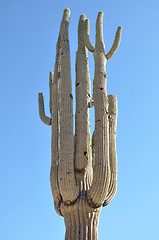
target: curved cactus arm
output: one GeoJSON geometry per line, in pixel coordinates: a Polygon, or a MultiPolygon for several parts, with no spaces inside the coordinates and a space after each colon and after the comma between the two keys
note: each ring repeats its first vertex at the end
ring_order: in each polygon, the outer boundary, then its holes
{"type": "Polygon", "coordinates": [[[110,182],[109,186],[108,193],[104,202],[104,206],[109,204],[114,197],[116,193],[117,187],[117,162],[116,143],[116,137],[117,119],[117,99],[115,95],[108,95],[109,109],[108,107],[109,117],[109,159],[111,175],[110,178],[110,182]]]}
{"type": "Polygon", "coordinates": [[[106,197],[109,185],[110,179],[109,153],[109,131],[108,108],[108,102],[106,94],[106,75],[105,70],[106,60],[104,51],[103,32],[102,34],[103,28],[103,14],[101,11],[98,15],[96,23],[96,45],[94,53],[95,65],[94,88],[93,90],[94,94],[95,119],[95,131],[94,135],[95,147],[95,164],[93,170],[93,181],[91,187],[87,193],[87,197],[89,205],[93,207],[97,207],[103,204],[106,197]]]}
{"type": "Polygon", "coordinates": [[[115,38],[112,46],[110,50],[106,55],[107,60],[109,60],[114,54],[118,48],[120,43],[122,30],[122,27],[119,26],[116,32],[115,38]]]}
{"type": "Polygon", "coordinates": [[[71,73],[70,55],[69,42],[68,31],[70,15],[70,10],[65,8],[64,12],[63,17],[61,24],[60,31],[60,39],[61,37],[60,45],[61,49],[60,68],[61,68],[59,101],[60,106],[59,117],[59,124],[60,128],[59,137],[60,138],[59,143],[59,147],[60,151],[59,154],[58,177],[59,186],[61,195],[62,195],[63,201],[67,204],[76,200],[78,196],[78,192],[76,184],[75,176],[74,171],[74,164],[73,135],[73,98],[72,94],[71,73]]]}
{"type": "Polygon", "coordinates": [[[38,94],[39,109],[39,115],[42,122],[49,126],[51,126],[51,118],[46,116],[45,113],[44,105],[44,101],[43,94],[41,93],[38,94]]]}
{"type": "Polygon", "coordinates": [[[89,38],[89,34],[90,28],[89,21],[87,18],[85,21],[84,37],[84,39],[85,45],[90,52],[94,52],[95,49],[92,45],[89,38]]]}
{"type": "Polygon", "coordinates": [[[87,182],[84,184],[86,188],[91,184],[91,178],[92,180],[91,171],[92,162],[91,143],[90,127],[89,120],[89,115],[88,102],[90,102],[91,93],[90,82],[89,70],[88,63],[88,55],[87,50],[84,43],[84,33],[85,15],[81,15],[79,20],[78,31],[78,50],[76,54],[76,106],[75,129],[75,138],[76,144],[75,142],[76,147],[75,156],[75,165],[76,177],[77,175],[79,179],[80,178],[78,182],[83,181],[83,177],[88,167],[90,172],[87,171],[87,182]]]}

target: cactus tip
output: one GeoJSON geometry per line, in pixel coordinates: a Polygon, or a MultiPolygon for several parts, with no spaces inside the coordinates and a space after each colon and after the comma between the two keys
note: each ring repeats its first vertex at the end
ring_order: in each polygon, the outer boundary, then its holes
{"type": "Polygon", "coordinates": [[[101,10],[98,14],[98,16],[103,16],[104,14],[101,10]]]}
{"type": "Polygon", "coordinates": [[[122,27],[120,25],[117,30],[118,33],[119,31],[120,35],[122,31],[122,27]]]}
{"type": "Polygon", "coordinates": [[[67,8],[64,10],[62,22],[61,24],[65,24],[64,23],[66,24],[67,21],[69,24],[70,14],[70,10],[71,9],[67,8]]]}
{"type": "Polygon", "coordinates": [[[85,14],[81,14],[80,17],[79,21],[85,21],[86,17],[86,15],[85,14]]]}
{"type": "Polygon", "coordinates": [[[65,14],[70,14],[70,12],[71,12],[69,8],[65,8],[64,11],[65,14]]]}

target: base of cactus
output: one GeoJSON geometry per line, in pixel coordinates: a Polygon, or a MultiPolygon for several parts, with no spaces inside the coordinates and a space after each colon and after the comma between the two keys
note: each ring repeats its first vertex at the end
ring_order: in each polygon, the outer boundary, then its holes
{"type": "Polygon", "coordinates": [[[74,205],[64,206],[63,204],[63,209],[65,225],[66,227],[65,240],[98,240],[98,228],[99,218],[101,210],[101,207],[96,209],[90,208],[88,204],[85,199],[79,199],[74,205]]]}

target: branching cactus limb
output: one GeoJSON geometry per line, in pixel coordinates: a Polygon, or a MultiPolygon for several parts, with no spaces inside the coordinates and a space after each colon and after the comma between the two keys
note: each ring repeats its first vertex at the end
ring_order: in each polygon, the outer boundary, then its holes
{"type": "Polygon", "coordinates": [[[41,94],[40,92],[38,96],[39,106],[39,114],[41,121],[45,124],[49,126],[51,126],[51,118],[46,116],[45,113],[44,104],[44,100],[42,92],[41,94]]]}
{"type": "Polygon", "coordinates": [[[54,200],[54,204],[56,212],[60,215],[61,215],[60,206],[62,198],[59,187],[58,176],[58,168],[60,157],[60,153],[59,144],[60,138],[59,134],[60,130],[59,117],[60,106],[59,105],[60,85],[60,33],[58,39],[56,46],[56,57],[55,61],[54,74],[53,81],[49,81],[50,93],[50,108],[52,120],[52,128],[51,149],[51,161],[50,178],[51,188],[54,200]]]}
{"type": "Polygon", "coordinates": [[[77,199],[78,195],[78,191],[77,189],[74,171],[74,160],[73,162],[74,154],[73,128],[73,98],[72,94],[71,73],[70,55],[69,44],[68,31],[70,15],[70,10],[65,8],[63,18],[61,23],[60,34],[60,46],[61,50],[60,57],[60,89],[59,98],[60,109],[59,113],[60,113],[59,119],[60,129],[60,138],[59,145],[60,157],[58,169],[58,178],[60,191],[64,202],[67,203],[73,202],[77,199]]]}
{"type": "MultiPolygon", "coordinates": [[[[106,60],[110,59],[113,55],[117,49],[119,45],[121,36],[121,27],[118,28],[113,45],[110,51],[105,56],[105,47],[103,39],[103,14],[101,11],[98,15],[96,25],[96,40],[95,49],[90,42],[89,37],[89,22],[87,19],[85,22],[85,42],[87,49],[93,52],[95,63],[95,72],[93,88],[93,96],[95,111],[95,125],[94,142],[95,142],[93,151],[95,152],[95,165],[93,171],[93,182],[87,194],[88,199],[90,206],[99,206],[102,204],[108,204],[109,200],[112,199],[115,194],[116,190],[116,175],[111,173],[112,171],[116,172],[116,164],[115,157],[112,158],[112,151],[111,147],[114,146],[114,140],[110,145],[110,139],[112,142],[112,131],[110,131],[111,126],[109,118],[109,108],[108,110],[109,103],[109,99],[106,95],[106,74],[105,70],[106,60]]],[[[117,154],[115,152],[113,156],[117,154]]],[[[112,150],[115,151],[115,148],[112,150]]]]}
{"type": "Polygon", "coordinates": [[[42,121],[47,124],[52,126],[52,134],[51,153],[52,157],[51,166],[50,176],[51,186],[53,196],[55,203],[55,208],[58,213],[60,213],[60,205],[62,200],[65,204],[69,204],[77,199],[79,193],[76,184],[74,169],[74,164],[73,129],[73,101],[71,85],[71,79],[70,56],[69,45],[68,32],[70,13],[69,9],[65,9],[62,21],[58,39],[56,47],[56,55],[54,73],[50,73],[50,79],[49,83],[50,89],[50,106],[51,118],[45,116],[44,106],[43,101],[43,97],[41,93],[39,95],[39,113],[42,121]]]}
{"type": "MultiPolygon", "coordinates": [[[[108,53],[105,55],[107,60],[109,60],[114,54],[118,48],[121,40],[122,27],[120,26],[119,26],[116,32],[115,38],[112,46],[108,53]]],[[[89,34],[90,30],[90,26],[89,21],[87,18],[85,21],[85,37],[84,35],[85,44],[87,48],[90,52],[94,52],[95,50],[95,49],[92,45],[90,41],[89,34]]],[[[101,42],[102,41],[103,43],[103,36],[102,32],[103,26],[102,22],[103,12],[99,12],[98,16],[99,20],[98,25],[98,31],[101,33],[98,35],[102,36],[101,42]]],[[[97,42],[97,34],[96,36],[96,44],[97,42]]],[[[98,19],[97,20],[98,22],[98,19]]]]}
{"type": "Polygon", "coordinates": [[[95,49],[93,53],[95,61],[95,72],[93,90],[94,99],[95,115],[95,131],[94,135],[95,141],[95,165],[93,169],[93,181],[91,186],[88,192],[87,191],[87,196],[90,206],[97,207],[101,206],[104,202],[108,190],[110,178],[109,154],[109,134],[108,111],[108,103],[106,93],[106,78],[105,67],[106,63],[105,52],[105,48],[103,40],[103,14],[101,11],[98,15],[96,23],[96,40],[95,49]]]}
{"type": "Polygon", "coordinates": [[[107,195],[103,205],[108,205],[114,197],[116,193],[117,187],[117,162],[116,143],[116,137],[117,119],[117,99],[115,95],[108,95],[108,101],[109,107],[108,106],[109,131],[109,156],[110,174],[110,181],[107,195]]]}
{"type": "MultiPolygon", "coordinates": [[[[39,108],[39,114],[41,121],[45,123],[46,125],[51,126],[51,118],[46,116],[45,113],[44,105],[44,101],[43,94],[41,93],[38,94],[39,108]]],[[[50,94],[50,114],[52,111],[52,105],[51,101],[52,97],[52,90],[53,76],[53,72],[50,72],[49,76],[49,80],[50,94]]]]}
{"type": "Polygon", "coordinates": [[[114,54],[118,48],[120,43],[121,38],[122,28],[119,26],[116,33],[115,37],[114,42],[110,50],[106,55],[107,60],[109,60],[114,54]]]}
{"type": "Polygon", "coordinates": [[[87,50],[84,43],[84,31],[85,15],[81,15],[79,22],[78,31],[78,50],[76,54],[76,106],[75,129],[75,147],[76,145],[75,154],[75,167],[76,175],[80,189],[81,187],[81,183],[86,191],[88,189],[92,181],[92,159],[91,140],[90,129],[89,118],[89,114],[88,103],[90,102],[91,94],[90,80],[88,64],[88,57],[87,50]]]}
{"type": "Polygon", "coordinates": [[[121,34],[121,27],[118,28],[114,42],[109,52],[105,56],[105,47],[103,37],[103,13],[99,12],[96,23],[96,39],[95,48],[91,45],[89,37],[89,22],[84,14],[80,16],[78,28],[78,49],[76,55],[76,104],[75,127],[75,135],[73,138],[73,100],[71,82],[71,69],[68,30],[70,15],[70,9],[65,9],[62,20],[56,48],[56,55],[54,73],[50,72],[49,78],[50,96],[50,110],[51,118],[45,115],[43,95],[39,92],[39,112],[41,120],[46,124],[52,127],[51,154],[51,162],[50,179],[55,209],[58,214],[64,217],[66,229],[65,240],[98,240],[98,228],[99,216],[103,206],[108,205],[115,195],[117,187],[117,166],[116,143],[117,111],[117,100],[115,95],[107,95],[106,90],[106,73],[105,71],[106,61],[112,57],[119,45],[121,34]],[[93,86],[93,96],[91,101],[91,92],[87,49],[93,53],[95,62],[95,72],[93,86]],[[89,108],[94,106],[95,110],[95,129],[91,140],[89,117],[89,108]]]}
{"type": "Polygon", "coordinates": [[[85,21],[85,33],[84,38],[85,44],[87,48],[90,52],[94,52],[95,49],[92,45],[89,38],[90,26],[89,21],[87,18],[85,21]]]}

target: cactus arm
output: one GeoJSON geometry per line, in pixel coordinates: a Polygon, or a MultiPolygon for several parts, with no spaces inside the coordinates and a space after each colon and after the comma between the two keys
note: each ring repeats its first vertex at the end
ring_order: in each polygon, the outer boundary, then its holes
{"type": "Polygon", "coordinates": [[[43,94],[41,93],[38,94],[39,109],[39,115],[42,122],[49,126],[51,126],[51,118],[46,116],[45,113],[44,105],[44,101],[43,94]]]}
{"type": "Polygon", "coordinates": [[[78,28],[78,50],[76,53],[76,106],[75,127],[75,133],[76,139],[75,137],[76,144],[75,142],[76,147],[75,156],[75,168],[76,172],[84,172],[86,168],[87,164],[87,146],[86,142],[87,128],[87,88],[86,84],[87,84],[86,80],[87,74],[87,64],[85,47],[83,43],[82,32],[83,23],[85,19],[85,17],[83,14],[80,18],[78,28]]]}
{"type": "Polygon", "coordinates": [[[103,28],[103,14],[101,11],[98,15],[96,25],[96,45],[94,53],[95,65],[94,88],[94,96],[95,118],[95,131],[94,135],[95,147],[95,164],[93,170],[93,181],[91,187],[87,193],[87,197],[89,205],[93,207],[101,206],[103,204],[106,197],[109,185],[110,177],[109,154],[109,132],[108,109],[108,103],[106,93],[106,75],[105,70],[106,60],[104,51],[103,32],[102,34],[103,28]]]}
{"type": "Polygon", "coordinates": [[[108,110],[109,114],[109,158],[111,175],[110,178],[110,182],[109,186],[108,193],[104,202],[104,206],[109,204],[114,197],[116,193],[117,187],[117,162],[116,143],[116,136],[117,118],[117,100],[115,95],[108,95],[109,106],[108,110]]]}
{"type": "Polygon", "coordinates": [[[91,175],[92,173],[91,168],[92,164],[91,141],[90,128],[89,119],[89,115],[88,102],[90,102],[90,97],[91,93],[90,86],[90,80],[88,62],[88,57],[87,50],[84,43],[84,33],[85,15],[81,15],[80,17],[78,29],[78,50],[76,54],[76,106],[75,129],[76,141],[75,162],[75,166],[76,176],[78,176],[79,182],[84,180],[83,178],[86,171],[87,171],[87,180],[84,184],[86,188],[90,185],[92,177],[91,175]],[[89,173],[87,170],[89,167],[89,173]]]}
{"type": "Polygon", "coordinates": [[[70,54],[69,43],[68,32],[70,13],[70,9],[65,9],[64,12],[60,30],[61,42],[60,40],[61,52],[61,57],[60,61],[61,65],[60,88],[59,100],[60,104],[60,117],[59,121],[60,127],[60,136],[59,147],[60,151],[59,156],[60,154],[60,159],[58,167],[58,177],[60,192],[65,203],[68,204],[75,201],[78,197],[78,193],[75,179],[74,168],[74,164],[73,157],[74,159],[73,140],[73,99],[72,92],[71,75],[70,54]]]}
{"type": "MultiPolygon", "coordinates": [[[[102,205],[106,197],[109,185],[110,177],[109,155],[109,130],[108,125],[109,127],[108,120],[107,107],[105,103],[107,101],[104,99],[99,99],[97,100],[95,96],[95,136],[94,134],[95,143],[95,164],[93,170],[93,181],[89,191],[88,190],[87,196],[90,206],[97,207],[102,205]],[[101,107],[99,107],[98,102],[100,103],[101,107]]],[[[94,153],[94,148],[93,151],[94,153]]]]}
{"type": "Polygon", "coordinates": [[[96,41],[95,48],[100,48],[100,52],[102,50],[105,50],[104,42],[103,37],[103,14],[104,16],[103,12],[99,12],[97,17],[96,26],[96,41]]]}
{"type": "Polygon", "coordinates": [[[50,177],[51,189],[55,204],[55,209],[59,211],[58,209],[60,208],[61,196],[59,188],[58,177],[59,154],[59,127],[60,129],[59,122],[59,98],[60,78],[60,37],[59,35],[58,40],[56,46],[56,55],[54,71],[54,76],[52,76],[52,73],[50,73],[50,109],[52,117],[52,129],[51,148],[51,162],[50,177]],[[52,82],[52,77],[53,77],[53,81],[52,82]]]}
{"type": "Polygon", "coordinates": [[[115,38],[112,46],[110,50],[106,55],[107,60],[109,60],[114,54],[118,48],[120,43],[121,38],[122,28],[119,26],[116,32],[115,38]]]}
{"type": "Polygon", "coordinates": [[[85,21],[84,38],[85,45],[90,52],[94,52],[94,50],[95,50],[90,41],[89,37],[89,33],[90,29],[89,21],[87,18],[85,21]]]}

